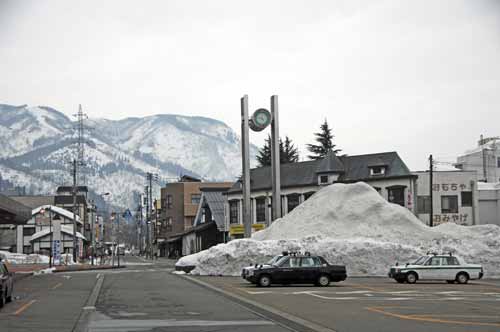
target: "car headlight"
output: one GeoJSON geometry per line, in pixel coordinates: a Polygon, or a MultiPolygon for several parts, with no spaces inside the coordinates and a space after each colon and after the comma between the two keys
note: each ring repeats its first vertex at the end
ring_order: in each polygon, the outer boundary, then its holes
{"type": "Polygon", "coordinates": [[[247,272],[247,276],[253,276],[254,275],[254,271],[252,270],[248,270],[247,272]]]}

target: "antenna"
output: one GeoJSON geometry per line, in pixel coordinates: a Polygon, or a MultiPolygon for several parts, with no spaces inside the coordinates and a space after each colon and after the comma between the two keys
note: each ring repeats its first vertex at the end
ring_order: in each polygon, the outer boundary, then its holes
{"type": "Polygon", "coordinates": [[[88,118],[87,114],[83,112],[81,103],[79,105],[79,109],[77,114],[72,114],[77,118],[77,122],[74,128],[77,132],[77,149],[76,158],[77,162],[80,167],[80,172],[81,182],[86,185],[86,179],[84,170],[85,164],[85,129],[92,129],[89,127],[84,125],[84,120],[87,120],[88,118]]]}

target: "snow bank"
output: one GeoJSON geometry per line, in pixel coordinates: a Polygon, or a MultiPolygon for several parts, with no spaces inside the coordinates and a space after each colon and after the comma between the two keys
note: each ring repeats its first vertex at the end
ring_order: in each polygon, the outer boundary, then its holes
{"type": "Polygon", "coordinates": [[[416,258],[430,250],[438,252],[452,252],[469,262],[483,264],[488,277],[500,275],[500,227],[495,225],[461,226],[450,223],[431,228],[425,225],[405,208],[388,202],[383,198],[370,186],[364,183],[354,184],[335,184],[324,188],[284,217],[274,222],[269,228],[255,233],[251,239],[234,240],[226,244],[220,244],[204,251],[181,258],[176,266],[196,266],[191,274],[214,275],[239,275],[243,266],[264,262],[285,250],[297,250],[308,251],[322,256],[333,264],[346,264],[349,275],[385,275],[390,265],[397,261],[404,263],[416,258]]]}
{"type": "Polygon", "coordinates": [[[49,257],[44,255],[34,254],[27,255],[25,254],[16,253],[12,253],[5,251],[0,251],[0,257],[4,260],[11,264],[49,264],[49,257]]]}

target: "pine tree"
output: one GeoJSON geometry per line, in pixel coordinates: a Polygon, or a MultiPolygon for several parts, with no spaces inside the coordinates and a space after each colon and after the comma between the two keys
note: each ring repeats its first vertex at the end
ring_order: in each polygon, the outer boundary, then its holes
{"type": "Polygon", "coordinates": [[[340,149],[335,149],[336,145],[332,143],[334,135],[332,134],[332,130],[329,126],[326,119],[325,119],[324,123],[320,127],[320,132],[313,134],[316,136],[315,139],[318,144],[307,144],[307,148],[312,154],[308,156],[311,160],[323,159],[330,150],[336,154],[342,150],[340,149]]]}
{"type": "MultiPolygon", "coordinates": [[[[280,144],[279,142],[280,150],[280,163],[282,164],[298,162],[299,158],[298,149],[294,145],[291,139],[287,135],[285,138],[285,143],[280,137],[280,144]]],[[[260,167],[265,166],[271,166],[271,138],[269,134],[265,141],[264,145],[259,151],[256,157],[260,167]]]]}

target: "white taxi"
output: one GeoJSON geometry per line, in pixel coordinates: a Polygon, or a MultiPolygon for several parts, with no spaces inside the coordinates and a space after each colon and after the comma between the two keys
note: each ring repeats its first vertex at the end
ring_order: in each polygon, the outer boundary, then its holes
{"type": "Polygon", "coordinates": [[[442,280],[451,283],[456,282],[460,284],[466,284],[469,280],[480,279],[483,277],[484,273],[482,266],[477,264],[467,264],[461,259],[451,254],[445,254],[441,255],[435,254],[429,254],[419,258],[415,262],[404,265],[399,265],[398,263],[390,268],[388,275],[399,283],[407,282],[412,284],[419,280],[442,280]]]}

